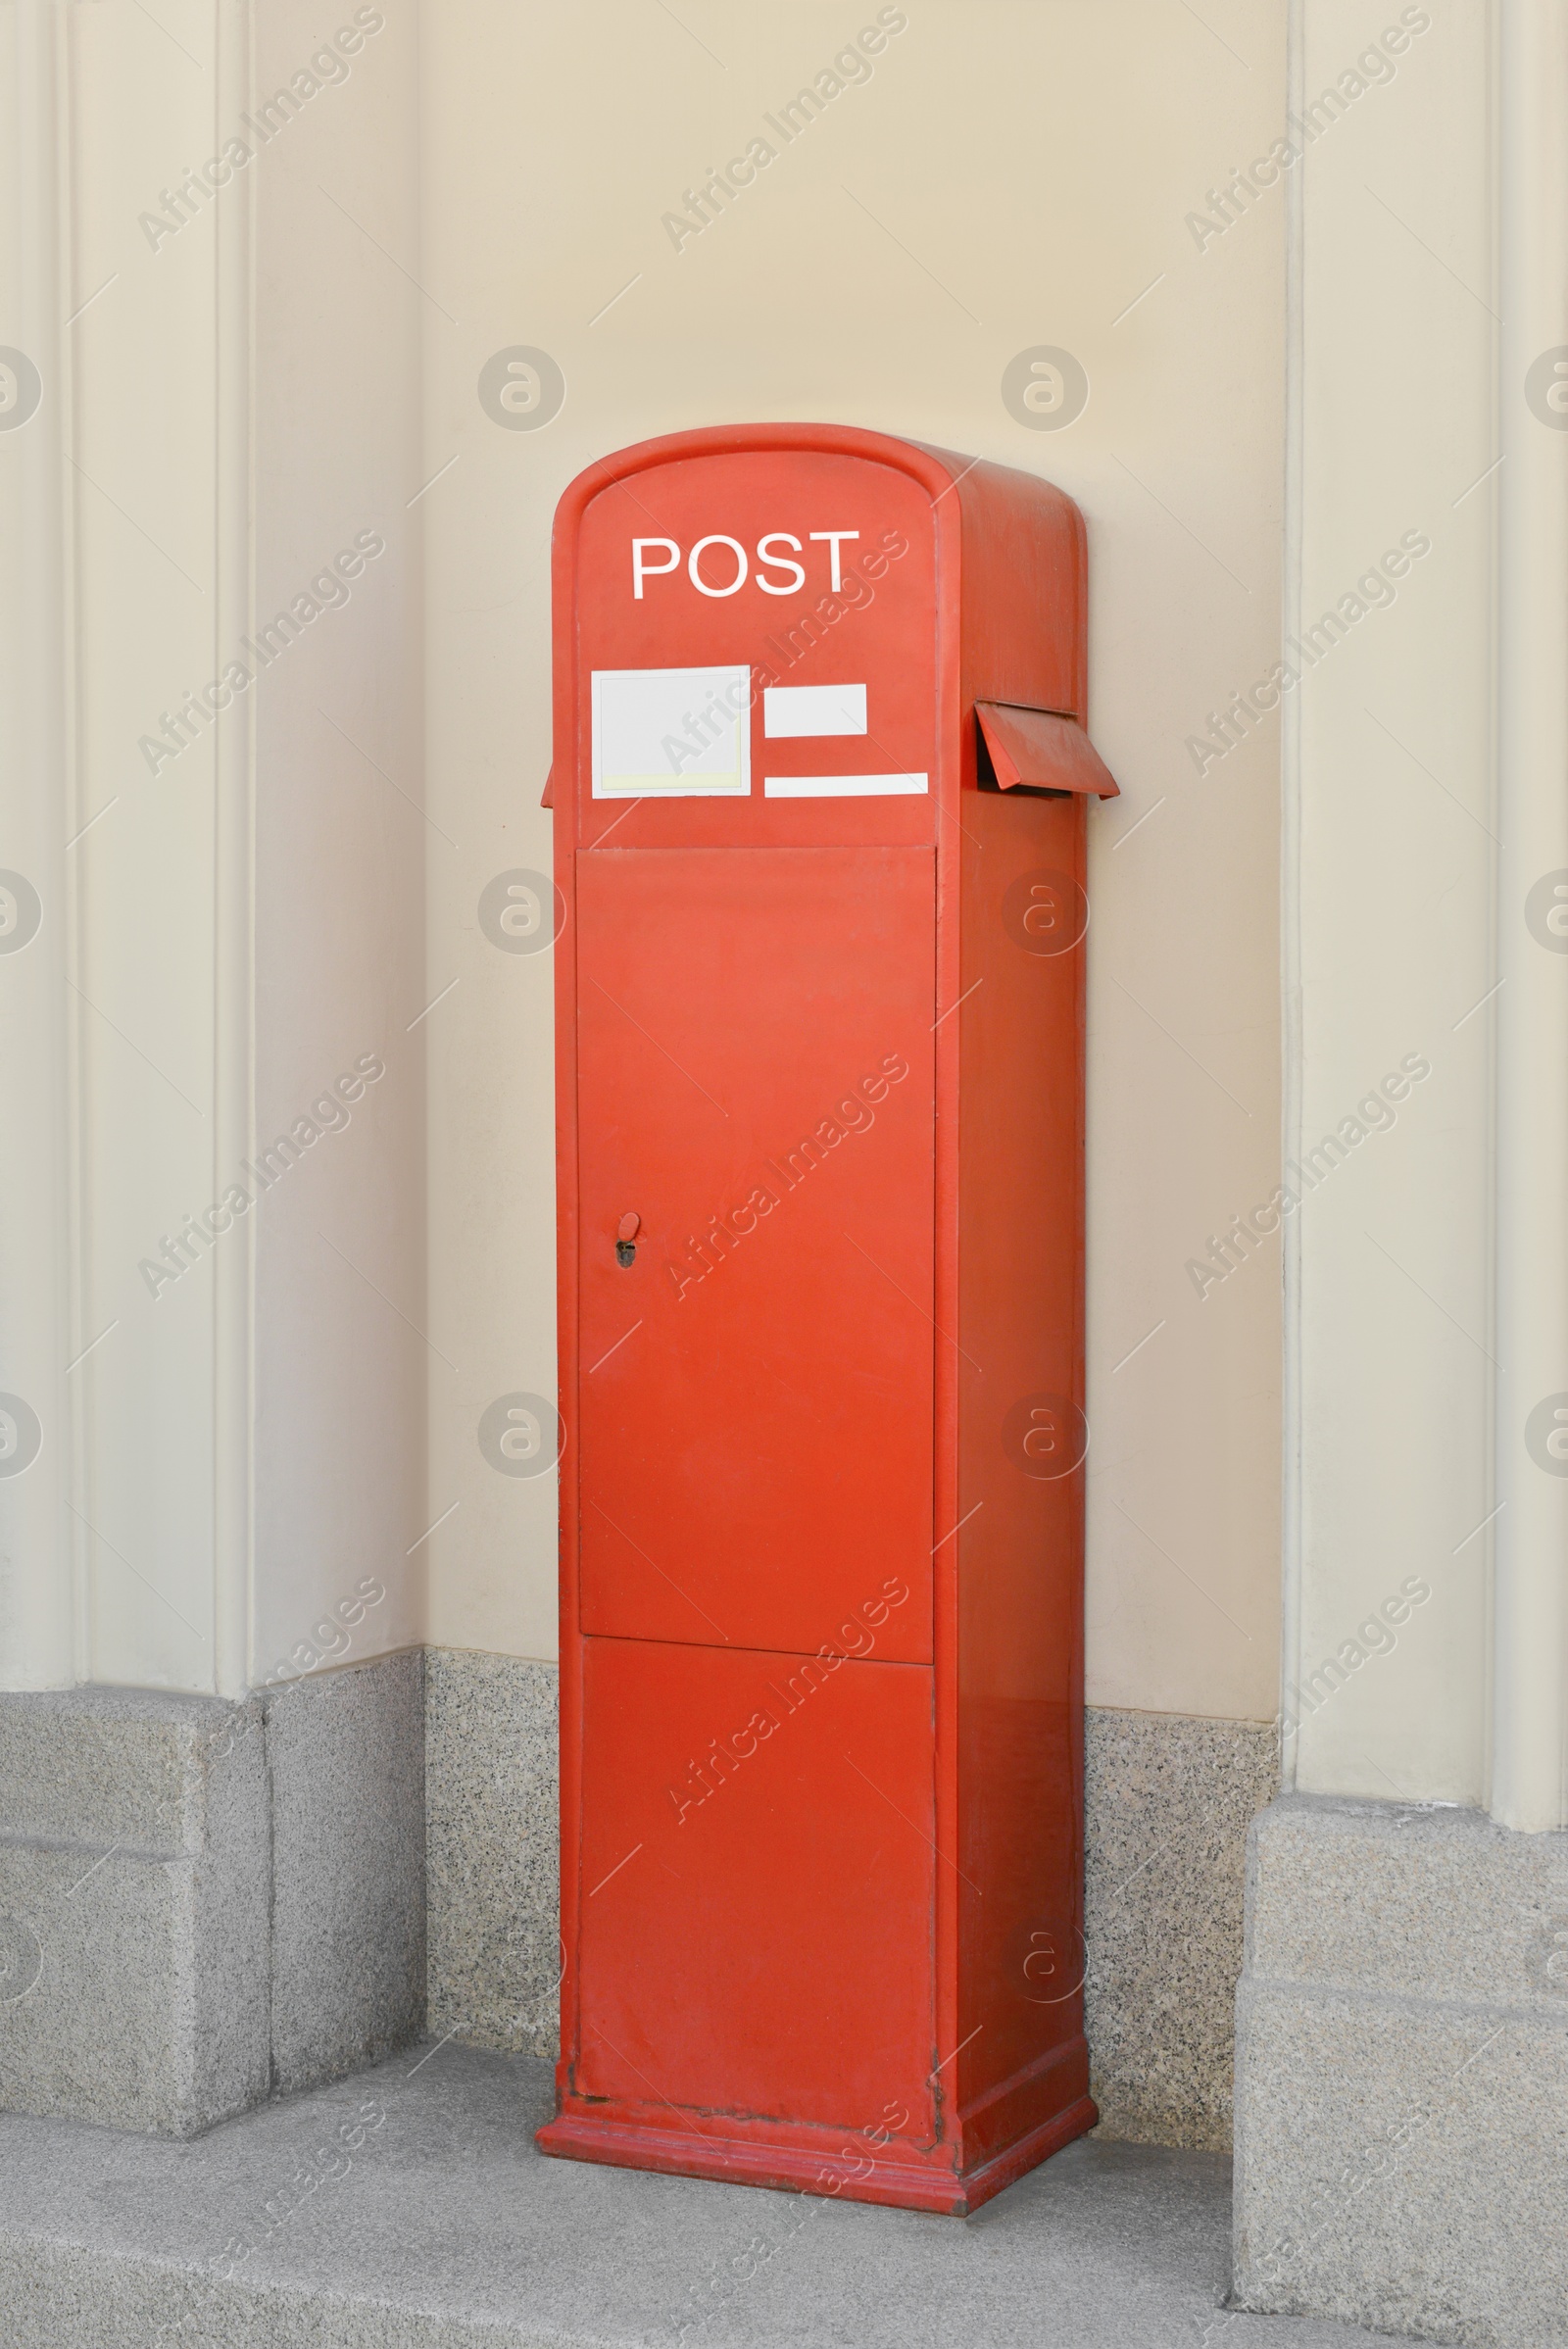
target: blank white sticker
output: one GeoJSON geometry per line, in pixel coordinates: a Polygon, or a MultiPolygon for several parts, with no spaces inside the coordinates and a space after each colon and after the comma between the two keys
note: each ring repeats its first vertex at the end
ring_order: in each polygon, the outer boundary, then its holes
{"type": "Polygon", "coordinates": [[[792,738],[866,734],[866,686],[862,683],[764,688],[764,733],[769,738],[792,738]]]}
{"type": "Polygon", "coordinates": [[[912,796],[928,793],[928,776],[924,773],[898,773],[894,774],[812,775],[764,778],[764,796],[770,798],[807,798],[852,796],[912,796]]]}
{"type": "Polygon", "coordinates": [[[750,792],[750,669],[743,664],[708,667],[627,669],[592,672],[593,798],[744,796],[750,792]]]}

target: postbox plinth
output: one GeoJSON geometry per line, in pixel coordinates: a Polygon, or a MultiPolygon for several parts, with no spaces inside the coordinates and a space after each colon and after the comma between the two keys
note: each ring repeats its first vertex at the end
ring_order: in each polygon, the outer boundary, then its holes
{"type": "Polygon", "coordinates": [[[879,2152],[868,2155],[868,2167],[806,2141],[792,2146],[780,2125],[771,2124],[758,2137],[726,2136],[564,2114],[535,2132],[541,2149],[558,2157],[860,2201],[946,2216],[968,2216],[1028,2171],[1095,2125],[1099,2112],[1085,2093],[1063,2110],[965,2175],[957,2173],[958,2147],[936,2148],[924,2158],[902,2145],[894,2159],[879,2152]]]}
{"type": "Polygon", "coordinates": [[[605,460],[570,487],[556,522],[555,744],[562,1508],[563,2049],[548,2153],[956,2213],[973,2208],[1094,2122],[1082,2027],[1082,1066],[1085,805],[1113,786],[1085,734],[1085,538],[1071,501],[1036,479],[849,428],[763,425],[679,435],[605,460]]]}

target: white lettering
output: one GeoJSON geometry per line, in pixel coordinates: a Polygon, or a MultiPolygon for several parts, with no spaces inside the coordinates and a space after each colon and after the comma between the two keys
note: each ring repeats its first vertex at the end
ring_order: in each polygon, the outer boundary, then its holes
{"type": "MultiPolygon", "coordinates": [[[[743,543],[729,534],[716,532],[702,536],[691,549],[685,564],[692,584],[705,597],[724,600],[738,593],[751,575],[751,560],[743,543]],[[735,560],[735,576],[726,584],[711,584],[702,575],[703,557],[714,546],[728,550],[735,560]]],[[[769,596],[788,596],[807,591],[807,570],[798,559],[804,543],[798,536],[784,530],[765,531],[756,543],[756,585],[769,596]]],[[[634,599],[643,600],[645,579],[671,574],[680,567],[682,551],[677,541],[662,536],[632,539],[632,570],[634,599]]],[[[810,542],[825,542],[829,549],[829,581],[833,592],[842,591],[844,570],[842,546],[860,537],[858,529],[811,530],[810,542]]]]}
{"type": "Polygon", "coordinates": [[[710,534],[699,540],[692,548],[687,566],[692,583],[702,594],[713,598],[725,598],[738,592],[747,579],[749,568],[748,557],[745,548],[734,538],[721,534],[710,534]],[[737,562],[736,575],[728,586],[709,586],[701,576],[700,562],[705,550],[713,545],[720,545],[732,550],[737,562]]]}
{"type": "Polygon", "coordinates": [[[632,565],[635,600],[642,600],[644,576],[661,575],[677,569],[680,559],[680,550],[677,543],[667,538],[637,538],[632,541],[632,565]],[[658,547],[667,551],[669,558],[668,563],[649,563],[644,561],[644,551],[658,547]]]}
{"type": "Polygon", "coordinates": [[[759,539],[757,547],[759,565],[758,585],[762,592],[777,596],[799,592],[805,585],[806,575],[804,567],[790,557],[776,557],[769,552],[775,544],[783,544],[799,555],[803,543],[790,533],[770,532],[759,539]],[[793,572],[793,578],[782,585],[761,576],[762,565],[793,572]]]}
{"type": "Polygon", "coordinates": [[[858,539],[859,531],[852,530],[810,531],[809,536],[812,541],[827,540],[830,544],[830,587],[835,591],[841,588],[841,573],[840,541],[858,539]]]}

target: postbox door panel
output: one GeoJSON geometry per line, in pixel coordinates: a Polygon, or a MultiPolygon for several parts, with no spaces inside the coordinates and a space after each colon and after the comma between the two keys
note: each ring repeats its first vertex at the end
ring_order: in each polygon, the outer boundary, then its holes
{"type": "Polygon", "coordinates": [[[935,1888],[931,1671],[870,1660],[825,1668],[816,1658],[590,1638],[585,1643],[580,1957],[583,1991],[572,2082],[578,2094],[647,2109],[650,2120],[668,2122],[669,2109],[787,2118],[856,2131],[883,2128],[918,2139],[931,2135],[934,2024],[931,1921],[935,1888]]]}
{"type": "Polygon", "coordinates": [[[577,859],[577,924],[580,1351],[576,1435],[581,1515],[581,1629],[623,1637],[804,1652],[821,1646],[911,1662],[930,1661],[934,1345],[934,855],[929,848],[599,849],[577,859]],[[910,1591],[866,1648],[863,1606],[894,1576],[910,1591]],[[616,1235],[635,1216],[630,1254],[616,1235]]]}

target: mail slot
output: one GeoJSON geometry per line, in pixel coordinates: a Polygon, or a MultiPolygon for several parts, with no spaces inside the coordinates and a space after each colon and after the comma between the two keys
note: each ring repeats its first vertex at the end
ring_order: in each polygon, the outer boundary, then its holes
{"type": "Polygon", "coordinates": [[[1072,501],[1037,478],[863,430],[799,425],[712,428],[649,442],[595,464],[566,490],[556,516],[553,811],[563,923],[557,945],[562,1637],[562,2050],[547,2153],[964,2214],[1094,2123],[1082,2018],[1083,1055],[1086,806],[1116,789],[1086,734],[1086,536],[1072,501]]]}

